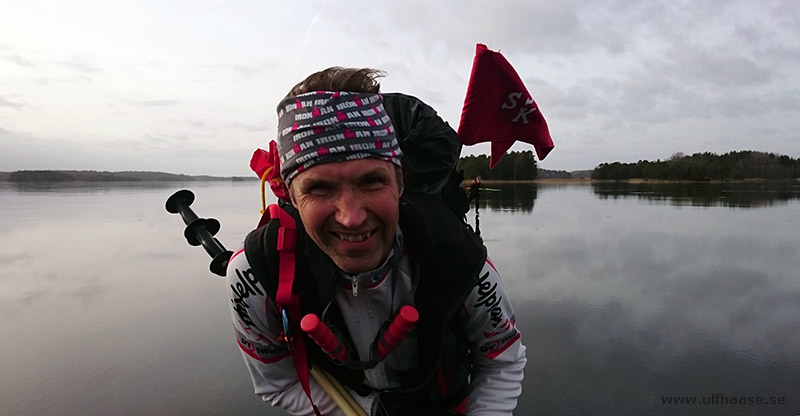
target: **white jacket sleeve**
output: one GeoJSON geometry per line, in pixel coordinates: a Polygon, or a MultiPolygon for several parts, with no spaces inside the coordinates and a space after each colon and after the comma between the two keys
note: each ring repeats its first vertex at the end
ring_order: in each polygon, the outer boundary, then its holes
{"type": "Polygon", "coordinates": [[[521,341],[521,335],[515,325],[515,316],[510,302],[504,291],[500,277],[488,258],[479,275],[479,282],[467,298],[462,313],[462,328],[470,346],[472,359],[474,364],[471,375],[470,388],[467,404],[467,416],[489,415],[511,415],[515,408],[522,389],[521,385],[523,378],[526,361],[525,348],[521,341]]]}
{"type": "MultiPolygon", "coordinates": [[[[237,343],[253,382],[255,393],[265,401],[294,415],[314,415],[312,407],[298,380],[291,354],[284,342],[277,340],[282,330],[282,324],[277,306],[257,280],[243,252],[243,247],[239,247],[230,260],[226,277],[231,304],[231,310],[237,343]]],[[[341,411],[313,378],[309,376],[311,393],[314,402],[324,415],[342,415],[341,411]]],[[[375,397],[362,397],[352,394],[361,406],[369,410],[375,397]]]]}

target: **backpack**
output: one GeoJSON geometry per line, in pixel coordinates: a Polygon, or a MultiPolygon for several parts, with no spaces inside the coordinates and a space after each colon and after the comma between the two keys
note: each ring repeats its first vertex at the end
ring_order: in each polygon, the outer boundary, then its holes
{"type": "MultiPolygon", "coordinates": [[[[398,93],[382,94],[385,108],[392,121],[399,144],[403,154],[402,160],[404,195],[414,201],[422,201],[411,205],[418,210],[418,218],[424,217],[428,206],[439,215],[437,223],[460,223],[467,240],[472,240],[482,248],[480,239],[467,223],[465,215],[469,210],[469,201],[466,192],[460,185],[463,180],[463,172],[456,169],[462,145],[456,132],[440,118],[434,109],[415,97],[398,93]],[[456,221],[441,216],[455,216],[456,221]]],[[[302,224],[295,208],[284,200],[265,208],[258,228],[249,233],[245,241],[245,252],[255,274],[268,294],[274,294],[273,298],[281,311],[284,324],[283,336],[291,351],[298,378],[316,413],[318,411],[310,396],[307,349],[299,325],[303,313],[298,292],[318,299],[321,289],[309,287],[299,290],[295,280],[295,271],[303,267],[297,260],[297,253],[305,253],[302,224]],[[277,281],[269,279],[268,263],[274,266],[272,273],[278,276],[277,281]],[[268,262],[264,253],[273,253],[275,257],[268,262]]],[[[477,257],[472,249],[471,256],[477,257]]],[[[450,228],[459,235],[458,230],[450,228]]]]}

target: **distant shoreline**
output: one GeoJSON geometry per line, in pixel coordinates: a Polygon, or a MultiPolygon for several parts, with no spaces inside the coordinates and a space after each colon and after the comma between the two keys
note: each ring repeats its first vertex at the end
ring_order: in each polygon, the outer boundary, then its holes
{"type": "Polygon", "coordinates": [[[236,176],[226,177],[206,175],[190,175],[145,171],[113,171],[69,170],[24,170],[12,172],[0,172],[0,182],[25,183],[103,183],[126,182],[160,182],[213,181],[256,181],[259,179],[252,176],[236,176]]]}
{"type": "MultiPolygon", "coordinates": [[[[521,183],[544,184],[571,184],[586,185],[606,183],[648,184],[694,183],[747,183],[770,182],[800,182],[800,178],[790,179],[768,179],[754,178],[739,180],[715,180],[701,181],[679,180],[656,180],[636,178],[634,179],[612,180],[604,179],[578,178],[547,178],[545,179],[523,180],[482,180],[481,184],[508,184],[521,183]]],[[[462,183],[468,185],[472,184],[472,179],[465,179],[462,183]]]]}
{"type": "MultiPolygon", "coordinates": [[[[108,171],[68,170],[27,170],[11,172],[0,172],[0,182],[23,183],[104,183],[137,182],[223,182],[259,181],[255,176],[232,176],[228,177],[205,175],[190,175],[145,171],[120,171],[112,172],[108,171]]],[[[585,185],[603,183],[651,184],[670,183],[733,183],[791,181],[800,182],[800,178],[787,180],[776,180],[756,178],[740,180],[720,180],[700,181],[678,180],[655,180],[638,178],[621,180],[599,179],[592,179],[588,177],[576,178],[542,178],[530,180],[513,180],[483,179],[482,184],[503,184],[528,183],[548,185],[553,184],[572,184],[585,185]]],[[[463,183],[467,185],[472,184],[472,179],[465,179],[463,183]]]]}

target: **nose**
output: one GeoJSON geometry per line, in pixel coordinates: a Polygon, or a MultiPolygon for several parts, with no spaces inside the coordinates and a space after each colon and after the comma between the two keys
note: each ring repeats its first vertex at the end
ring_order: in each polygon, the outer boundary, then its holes
{"type": "Polygon", "coordinates": [[[348,228],[357,229],[363,224],[367,217],[367,213],[362,199],[357,191],[350,189],[345,189],[340,191],[336,202],[336,211],[335,218],[338,223],[344,227],[348,228]]]}

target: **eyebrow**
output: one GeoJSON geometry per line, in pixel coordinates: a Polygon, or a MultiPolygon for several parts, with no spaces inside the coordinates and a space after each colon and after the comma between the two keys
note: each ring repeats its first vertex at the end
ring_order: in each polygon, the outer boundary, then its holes
{"type": "Polygon", "coordinates": [[[387,171],[381,168],[376,167],[366,172],[365,172],[361,175],[359,175],[358,180],[359,180],[370,177],[386,177],[390,176],[387,171]]]}
{"type": "Polygon", "coordinates": [[[323,186],[332,184],[332,182],[323,178],[310,178],[302,183],[302,187],[305,191],[305,189],[309,189],[313,187],[323,185],[323,186]]]}
{"type": "MultiPolygon", "coordinates": [[[[356,183],[366,178],[375,177],[379,177],[384,178],[389,176],[387,172],[383,168],[375,167],[357,176],[354,181],[356,183]]],[[[302,189],[308,189],[314,186],[327,185],[333,184],[334,182],[321,175],[316,177],[312,177],[308,179],[302,183],[302,189]]]]}

